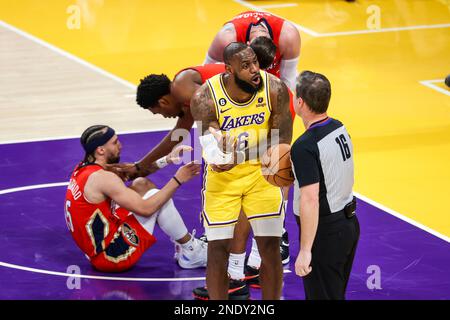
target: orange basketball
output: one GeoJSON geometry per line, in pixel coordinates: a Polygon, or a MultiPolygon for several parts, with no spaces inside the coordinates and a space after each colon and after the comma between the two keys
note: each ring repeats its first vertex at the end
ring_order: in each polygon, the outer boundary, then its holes
{"type": "Polygon", "coordinates": [[[279,144],[268,149],[261,159],[262,169],[262,173],[265,179],[270,183],[275,186],[281,187],[290,186],[295,179],[291,168],[290,145],[286,144],[279,144]]]}

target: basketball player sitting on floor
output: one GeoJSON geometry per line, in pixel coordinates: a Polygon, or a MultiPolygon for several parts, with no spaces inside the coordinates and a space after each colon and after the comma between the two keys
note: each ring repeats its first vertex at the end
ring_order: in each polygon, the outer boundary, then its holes
{"type": "MultiPolygon", "coordinates": [[[[152,234],[156,223],[173,240],[180,244],[182,252],[178,257],[179,266],[187,269],[206,266],[207,244],[188,233],[187,229],[171,198],[177,189],[184,183],[200,173],[200,165],[192,162],[179,168],[173,178],[160,190],[147,178],[136,178],[128,188],[115,173],[104,170],[105,165],[119,162],[122,145],[112,128],[102,125],[95,125],[86,129],[81,136],[81,143],[85,151],[85,159],[76,166],[71,176],[65,200],[65,213],[67,225],[76,243],[97,270],[105,272],[122,272],[134,266],[144,253],[157,240],[152,234]]],[[[191,149],[190,147],[182,146],[177,148],[164,160],[153,162],[151,172],[177,160],[177,156],[183,150],[191,149]]]]}

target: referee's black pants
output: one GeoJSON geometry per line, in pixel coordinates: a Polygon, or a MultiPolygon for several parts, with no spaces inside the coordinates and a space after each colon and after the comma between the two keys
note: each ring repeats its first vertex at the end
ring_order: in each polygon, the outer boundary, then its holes
{"type": "Polygon", "coordinates": [[[316,235],[312,249],[311,273],[303,278],[306,300],[344,300],[347,285],[350,275],[358,241],[360,232],[359,223],[356,216],[349,219],[345,217],[343,212],[330,221],[319,218],[319,223],[316,235]]]}

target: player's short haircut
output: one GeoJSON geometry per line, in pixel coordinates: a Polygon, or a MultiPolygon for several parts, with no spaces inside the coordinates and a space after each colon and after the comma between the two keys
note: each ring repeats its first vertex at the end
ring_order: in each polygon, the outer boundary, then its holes
{"type": "MultiPolygon", "coordinates": [[[[109,126],[103,125],[95,125],[88,127],[82,134],[80,140],[81,144],[85,149],[85,146],[95,139],[100,137],[104,135],[108,127],[109,126]]],[[[84,161],[82,162],[87,163],[95,161],[95,157],[93,155],[95,151],[94,149],[94,152],[89,153],[85,153],[84,161]]]]}
{"type": "Polygon", "coordinates": [[[165,95],[170,94],[170,86],[171,82],[169,78],[164,74],[158,75],[154,74],[150,74],[143,79],[141,79],[137,89],[136,101],[139,106],[145,109],[153,108],[157,103],[159,99],[165,95]]]}
{"type": "Polygon", "coordinates": [[[225,64],[230,64],[232,59],[234,55],[250,47],[246,44],[241,42],[231,42],[231,43],[227,45],[224,49],[223,54],[223,60],[225,64]]]}
{"type": "Polygon", "coordinates": [[[326,112],[328,107],[331,95],[331,86],[329,80],[323,75],[319,73],[315,73],[310,71],[304,71],[297,77],[296,84],[296,96],[302,98],[313,113],[320,114],[326,112]]]}
{"type": "Polygon", "coordinates": [[[272,64],[275,57],[277,48],[273,41],[269,38],[264,36],[259,36],[252,41],[250,45],[256,55],[261,69],[267,69],[272,64]]]}

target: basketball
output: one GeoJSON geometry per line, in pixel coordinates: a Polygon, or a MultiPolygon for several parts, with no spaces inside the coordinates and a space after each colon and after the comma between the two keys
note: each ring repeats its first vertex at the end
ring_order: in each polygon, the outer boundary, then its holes
{"type": "Polygon", "coordinates": [[[279,144],[268,149],[261,159],[261,165],[262,173],[265,179],[271,184],[275,186],[280,187],[290,186],[294,180],[294,176],[291,167],[290,149],[290,145],[286,144],[279,144]]]}

